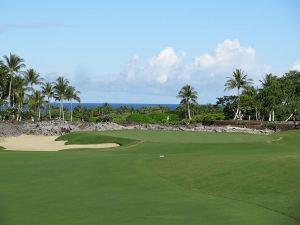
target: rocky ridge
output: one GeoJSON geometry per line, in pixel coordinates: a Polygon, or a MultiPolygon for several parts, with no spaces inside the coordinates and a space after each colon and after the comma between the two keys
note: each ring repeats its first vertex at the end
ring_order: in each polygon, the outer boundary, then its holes
{"type": "Polygon", "coordinates": [[[184,125],[177,125],[155,124],[122,125],[110,122],[102,123],[69,123],[61,121],[55,120],[57,121],[46,121],[34,123],[19,123],[17,124],[5,122],[0,123],[0,136],[17,136],[22,134],[43,135],[49,136],[60,135],[76,131],[101,131],[134,129],[143,130],[162,130],[193,131],[216,132],[234,132],[256,134],[263,134],[265,135],[272,134],[274,131],[267,129],[262,130],[246,128],[230,126],[203,126],[202,124],[184,125]]]}

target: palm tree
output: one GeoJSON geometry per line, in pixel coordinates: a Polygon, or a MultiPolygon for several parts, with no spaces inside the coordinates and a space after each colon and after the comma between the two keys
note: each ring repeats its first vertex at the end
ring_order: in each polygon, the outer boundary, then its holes
{"type": "Polygon", "coordinates": [[[69,85],[69,81],[63,77],[58,77],[55,83],[54,84],[54,96],[56,100],[60,101],[60,111],[59,118],[64,120],[63,102],[63,101],[66,97],[66,92],[67,88],[69,85]]]}
{"type": "Polygon", "coordinates": [[[51,104],[50,100],[53,96],[54,98],[54,88],[52,84],[53,83],[48,82],[46,83],[42,86],[42,92],[46,97],[47,95],[48,101],[48,107],[49,119],[51,119],[51,104]]]}
{"type": "Polygon", "coordinates": [[[14,78],[12,86],[13,88],[13,98],[15,102],[16,103],[18,108],[17,109],[17,121],[21,121],[22,118],[21,115],[22,110],[25,97],[25,91],[27,90],[26,86],[25,81],[22,77],[18,76],[14,78]]]}
{"type": "Polygon", "coordinates": [[[3,65],[4,65],[8,73],[9,79],[9,89],[8,96],[9,106],[11,106],[11,100],[12,84],[14,76],[24,67],[25,67],[24,60],[18,56],[10,53],[9,57],[5,55],[4,57],[3,55],[4,61],[3,65]]]}
{"type": "Polygon", "coordinates": [[[5,100],[3,99],[7,98],[7,87],[8,87],[7,83],[8,81],[7,76],[7,72],[5,66],[4,66],[2,61],[0,61],[0,100],[5,100]]]}
{"type": "MultiPolygon", "coordinates": [[[[253,86],[249,86],[245,87],[240,96],[241,99],[240,100],[241,108],[245,110],[245,111],[249,110],[247,111],[255,110],[255,117],[257,121],[260,120],[260,111],[259,111],[261,107],[260,108],[261,103],[258,95],[259,91],[258,89],[257,89],[253,86]]],[[[248,116],[249,120],[251,119],[251,112],[248,116]]]]}
{"type": "Polygon", "coordinates": [[[266,109],[269,110],[269,121],[274,121],[275,119],[275,109],[283,102],[282,97],[283,97],[280,85],[281,85],[281,82],[275,75],[271,74],[266,74],[264,78],[261,82],[263,88],[261,92],[265,110],[266,109]]]}
{"type": "Polygon", "coordinates": [[[66,98],[69,102],[70,100],[71,106],[71,113],[70,120],[72,123],[73,117],[73,113],[72,100],[77,100],[75,101],[80,102],[80,98],[79,96],[80,92],[75,89],[76,88],[72,86],[68,86],[66,92],[66,98]]]}
{"type": "Polygon", "coordinates": [[[38,114],[38,119],[40,122],[41,114],[41,108],[43,104],[45,101],[44,102],[44,97],[45,97],[41,91],[37,90],[36,89],[33,93],[33,95],[31,97],[33,104],[34,104],[38,114]]]}
{"type": "Polygon", "coordinates": [[[240,69],[236,69],[233,73],[233,77],[227,77],[228,79],[225,84],[225,90],[231,90],[237,88],[238,94],[238,104],[234,119],[235,121],[240,111],[240,90],[252,84],[252,79],[247,78],[248,75],[247,75],[243,73],[245,72],[240,69]]]}
{"type": "Polygon", "coordinates": [[[33,92],[34,92],[33,85],[39,85],[43,84],[43,80],[45,79],[41,78],[39,73],[33,69],[28,69],[25,73],[24,75],[25,83],[30,86],[30,90],[33,92]]]}
{"type": "Polygon", "coordinates": [[[177,98],[181,98],[182,99],[180,103],[184,105],[186,105],[187,109],[188,119],[191,119],[190,106],[191,103],[196,103],[197,97],[198,99],[198,94],[191,85],[186,85],[182,87],[177,96],[177,98]]]}

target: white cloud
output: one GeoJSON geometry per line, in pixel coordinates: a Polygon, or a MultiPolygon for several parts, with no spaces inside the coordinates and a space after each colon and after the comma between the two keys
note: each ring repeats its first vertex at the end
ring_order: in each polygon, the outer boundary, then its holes
{"type": "Polygon", "coordinates": [[[139,72],[138,72],[140,65],[140,60],[138,55],[134,55],[136,56],[133,56],[130,60],[125,66],[125,75],[128,81],[129,80],[134,80],[139,72]]]}
{"type": "Polygon", "coordinates": [[[176,70],[180,65],[182,60],[181,56],[177,55],[173,49],[171,48],[167,48],[160,52],[160,54],[152,58],[149,62],[147,67],[150,76],[152,75],[155,81],[160,82],[158,83],[163,83],[167,82],[170,77],[176,70]]]}
{"type": "Polygon", "coordinates": [[[145,63],[142,63],[139,57],[135,56],[129,61],[125,67],[125,76],[128,81],[144,81],[165,84],[169,82],[179,81],[191,82],[189,81],[200,82],[207,82],[210,78],[211,82],[215,76],[219,79],[227,77],[237,68],[241,68],[250,76],[258,80],[261,79],[264,74],[270,72],[271,67],[260,62],[256,54],[256,50],[249,46],[245,47],[240,44],[239,40],[224,40],[223,42],[218,44],[214,50],[210,53],[204,53],[194,58],[193,62],[186,64],[182,63],[185,57],[185,53],[176,53],[174,49],[169,47],[164,49],[145,63]]]}
{"type": "Polygon", "coordinates": [[[297,62],[293,65],[292,70],[295,70],[300,71],[300,61],[297,62]]]}
{"type": "Polygon", "coordinates": [[[96,98],[99,101],[110,101],[111,97],[115,101],[133,102],[147,102],[143,99],[156,99],[151,101],[153,104],[155,101],[162,102],[177,102],[176,95],[179,89],[186,83],[193,85],[200,95],[200,103],[215,102],[216,98],[231,93],[224,93],[224,85],[227,76],[231,76],[233,71],[237,68],[241,68],[245,73],[258,82],[266,72],[270,72],[271,67],[263,63],[257,56],[256,51],[253,47],[241,45],[238,40],[226,40],[216,46],[211,52],[202,53],[195,57],[192,62],[188,62],[185,53],[175,51],[174,49],[169,47],[164,49],[144,62],[138,55],[134,55],[124,67],[123,73],[100,74],[96,71],[90,71],[85,68],[79,68],[75,71],[76,79],[79,88],[90,99],[96,98]],[[105,96],[111,96],[106,98],[105,96]]]}
{"type": "Polygon", "coordinates": [[[146,64],[142,64],[138,56],[134,56],[127,64],[125,67],[125,75],[127,80],[138,80],[153,81],[158,83],[163,84],[170,80],[174,75],[178,73],[178,70],[181,66],[182,61],[183,57],[183,54],[178,54],[171,48],[165,48],[157,55],[152,57],[146,64]]]}
{"type": "Polygon", "coordinates": [[[264,65],[259,61],[256,55],[256,50],[250,46],[246,47],[242,46],[238,40],[224,40],[223,42],[218,44],[216,48],[210,53],[205,53],[199,56],[195,57],[193,62],[190,67],[190,70],[201,71],[205,72],[212,76],[217,75],[221,75],[227,73],[227,75],[237,68],[241,68],[253,76],[259,76],[269,71],[271,66],[264,65]]]}

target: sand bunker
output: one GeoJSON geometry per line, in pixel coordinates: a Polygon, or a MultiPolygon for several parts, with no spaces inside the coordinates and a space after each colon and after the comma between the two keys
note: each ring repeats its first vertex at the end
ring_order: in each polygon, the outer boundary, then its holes
{"type": "Polygon", "coordinates": [[[55,139],[59,136],[45,136],[25,135],[20,135],[22,136],[0,138],[0,146],[2,146],[6,148],[5,150],[9,150],[30,151],[57,151],[65,149],[84,148],[107,148],[118,147],[119,145],[115,143],[92,144],[76,145],[65,145],[65,141],[55,141],[55,139]]]}

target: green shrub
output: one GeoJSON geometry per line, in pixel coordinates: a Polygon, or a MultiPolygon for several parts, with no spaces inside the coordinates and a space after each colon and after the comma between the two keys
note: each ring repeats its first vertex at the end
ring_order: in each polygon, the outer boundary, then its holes
{"type": "Polygon", "coordinates": [[[151,120],[149,116],[145,114],[141,114],[136,113],[129,115],[126,119],[126,121],[131,122],[146,123],[151,123],[151,120]]]}
{"type": "Polygon", "coordinates": [[[126,119],[128,115],[129,114],[125,114],[117,115],[119,114],[116,114],[112,115],[112,122],[119,124],[123,124],[126,123],[126,119]]]}
{"type": "Polygon", "coordinates": [[[225,115],[222,113],[203,113],[205,114],[200,114],[193,117],[193,121],[197,122],[201,122],[211,120],[223,120],[225,119],[225,115]]]}
{"type": "Polygon", "coordinates": [[[266,124],[266,128],[272,130],[277,131],[278,129],[278,124],[273,122],[270,122],[266,124]]]}
{"type": "Polygon", "coordinates": [[[20,114],[22,115],[22,119],[27,120],[31,120],[31,117],[35,115],[34,114],[32,111],[24,111],[20,114]]]}
{"type": "Polygon", "coordinates": [[[179,120],[179,119],[178,115],[169,113],[156,113],[144,114],[134,113],[128,116],[127,115],[126,121],[130,122],[147,123],[167,123],[178,122],[179,120]]]}
{"type": "Polygon", "coordinates": [[[179,121],[179,119],[178,115],[174,114],[166,113],[152,113],[148,115],[154,122],[163,122],[163,123],[179,121]]]}
{"type": "MultiPolygon", "coordinates": [[[[112,120],[112,119],[111,115],[103,115],[96,117],[95,123],[96,122],[111,122],[112,120]]],[[[92,116],[90,119],[93,118],[92,116]]],[[[90,122],[92,122],[91,120],[90,122]]]]}
{"type": "Polygon", "coordinates": [[[192,121],[189,119],[182,119],[180,122],[180,124],[185,125],[189,125],[192,121]]]}

